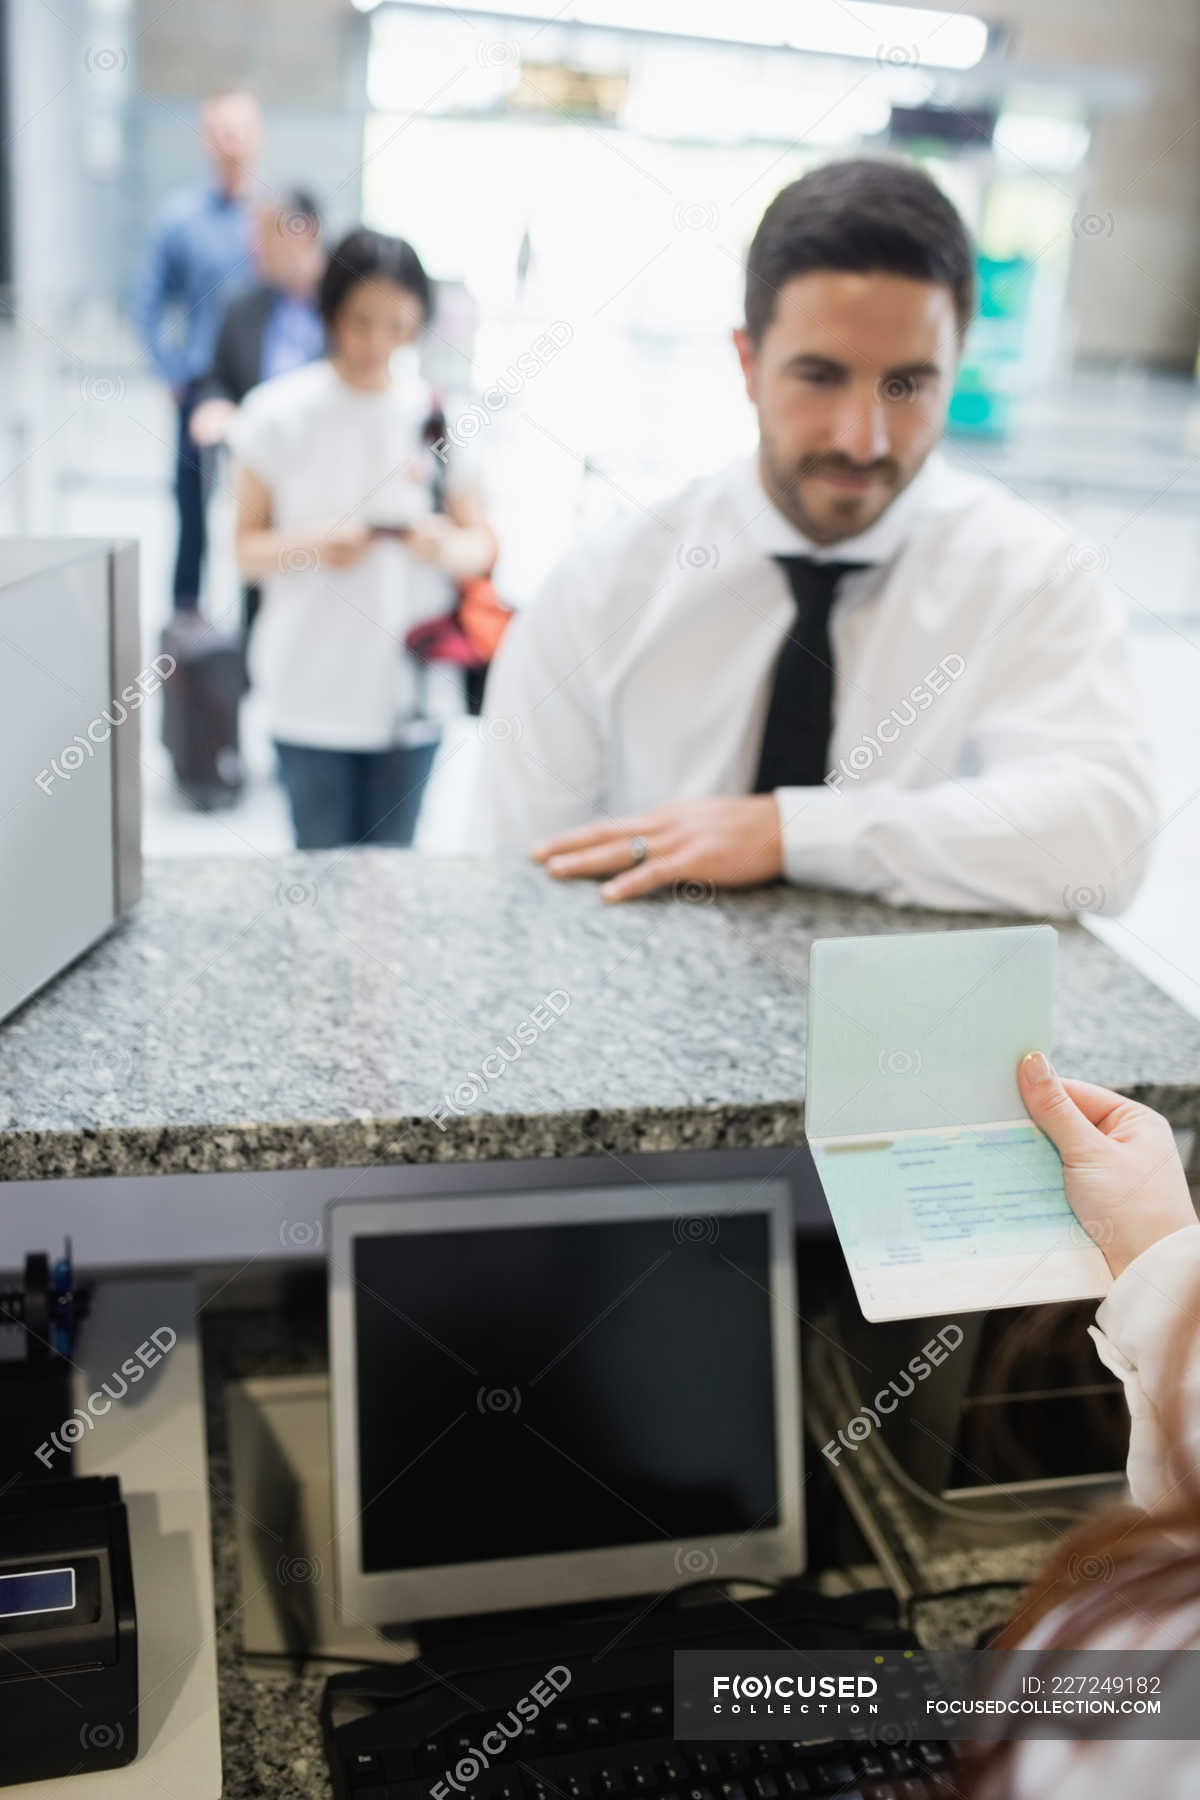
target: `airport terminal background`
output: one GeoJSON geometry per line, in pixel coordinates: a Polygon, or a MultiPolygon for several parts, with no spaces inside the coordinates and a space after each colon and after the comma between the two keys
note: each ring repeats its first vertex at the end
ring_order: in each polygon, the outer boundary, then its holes
{"type": "MultiPolygon", "coordinates": [[[[1155,745],[1162,814],[1150,875],[1127,915],[1093,924],[1186,1007],[1200,1012],[1200,955],[1186,898],[1199,878],[1200,400],[1194,377],[1199,330],[1200,17],[1191,0],[1068,0],[1054,8],[1008,0],[945,16],[874,5],[804,7],[804,46],[766,49],[776,5],[642,5],[526,3],[519,17],[467,5],[379,5],[344,0],[213,0],[202,9],[128,0],[7,0],[10,301],[0,322],[0,531],[133,537],[140,542],[143,633],[149,658],[169,612],[174,409],[137,345],[128,300],[152,220],[167,192],[203,177],[197,106],[216,87],[242,82],[261,98],[267,131],[261,181],[311,186],[331,238],[358,218],[410,238],[443,289],[427,350],[436,381],[461,406],[505,374],[551,325],[570,327],[563,349],[487,418],[474,444],[502,551],[497,585],[518,606],[579,528],[645,503],[753,444],[754,424],[727,335],[739,317],[744,252],[763,205],[790,178],[831,155],[905,149],[945,184],[993,260],[1024,259],[1030,284],[1023,322],[989,321],[973,345],[983,372],[947,451],[1069,522],[1086,565],[1103,569],[1123,593],[1155,745]],[[958,142],[924,109],[949,107],[971,119],[958,142]]],[[[291,838],[253,693],[242,712],[248,789],[235,810],[201,816],[176,793],[153,717],[143,738],[146,854],[275,855],[291,838]]],[[[463,719],[446,740],[421,819],[419,847],[454,851],[479,727],[463,719]]],[[[232,619],[238,603],[226,504],[216,495],[203,610],[232,619]]]]}

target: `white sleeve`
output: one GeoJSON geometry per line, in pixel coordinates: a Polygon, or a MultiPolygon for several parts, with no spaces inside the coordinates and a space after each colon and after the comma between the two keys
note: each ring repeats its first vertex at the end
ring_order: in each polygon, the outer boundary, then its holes
{"type": "Polygon", "coordinates": [[[462,435],[454,421],[448,419],[446,434],[443,440],[444,450],[445,487],[448,495],[461,492],[478,493],[483,491],[484,460],[481,437],[462,435]]]}
{"type": "MultiPolygon", "coordinates": [[[[1132,1421],[1127,1476],[1134,1502],[1146,1510],[1168,1494],[1176,1477],[1168,1473],[1161,1428],[1168,1348],[1183,1317],[1200,1303],[1200,1222],[1167,1235],[1137,1257],[1123,1271],[1098,1309],[1096,1325],[1090,1328],[1101,1361],[1122,1380],[1132,1421]]],[[[1183,1375],[1184,1453],[1200,1464],[1200,1341],[1193,1337],[1183,1375]]]]}
{"type": "MultiPolygon", "coordinates": [[[[1102,1362],[1122,1379],[1131,1417],[1128,1481],[1134,1501],[1145,1509],[1169,1494],[1175,1477],[1167,1473],[1161,1425],[1167,1351],[1185,1309],[1195,1309],[1200,1288],[1200,1228],[1200,1224],[1175,1231],[1143,1252],[1122,1272],[1101,1305],[1091,1332],[1102,1362]]],[[[1095,1800],[1098,1795],[1154,1795],[1156,1800],[1189,1800],[1200,1791],[1200,1745],[1189,1739],[1097,1741],[1084,1755],[1071,1740],[1028,1739],[1017,1745],[1011,1791],[1016,1800],[1095,1800]]],[[[1109,1650],[1190,1648],[1195,1642],[1200,1623],[1195,1595],[1183,1587],[1177,1605],[1151,1617],[1131,1605],[1107,1625],[1102,1639],[1094,1638],[1078,1647],[1109,1650]]],[[[1195,1462],[1200,1456],[1200,1346],[1194,1339],[1183,1377],[1185,1452],[1195,1462]]],[[[1037,1650],[1069,1622],[1078,1601],[1069,1601],[1040,1621],[1020,1647],[1037,1650]]],[[[1192,1703],[1188,1668],[1174,1678],[1192,1703]]]]}
{"type": "Polygon", "coordinates": [[[237,462],[253,471],[268,487],[276,488],[278,481],[283,435],[274,396],[270,393],[271,383],[265,383],[253,389],[246,395],[233,419],[228,436],[229,446],[237,462]]]}
{"type": "Polygon", "coordinates": [[[992,659],[972,735],[979,771],[912,790],[881,779],[855,789],[819,787],[779,790],[786,879],[881,897],[892,904],[1059,915],[1084,911],[1119,912],[1128,904],[1144,870],[1157,815],[1138,703],[1129,678],[1120,612],[1091,578],[1077,573],[1050,584],[980,649],[992,659]]]}
{"type": "Polygon", "coordinates": [[[488,675],[484,713],[479,723],[481,750],[472,814],[474,849],[527,852],[537,840],[592,820],[601,810],[601,739],[589,657],[597,646],[589,642],[578,556],[559,565],[549,576],[534,604],[518,613],[509,625],[488,675]]]}

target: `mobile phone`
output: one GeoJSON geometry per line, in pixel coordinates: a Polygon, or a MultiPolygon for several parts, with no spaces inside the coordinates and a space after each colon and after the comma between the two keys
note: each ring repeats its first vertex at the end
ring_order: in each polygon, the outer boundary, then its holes
{"type": "Polygon", "coordinates": [[[385,524],[373,524],[368,528],[372,537],[390,538],[402,541],[411,536],[413,527],[407,525],[385,524]]]}

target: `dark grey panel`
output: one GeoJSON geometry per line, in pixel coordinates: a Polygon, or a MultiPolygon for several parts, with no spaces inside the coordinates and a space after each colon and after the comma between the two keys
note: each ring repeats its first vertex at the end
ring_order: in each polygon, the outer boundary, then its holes
{"type": "MultiPolygon", "coordinates": [[[[113,776],[114,910],[118,917],[142,896],[141,819],[141,709],[132,710],[112,736],[113,776]]],[[[112,547],[109,559],[109,576],[111,652],[111,693],[117,697],[130,690],[140,670],[141,647],[138,590],[138,547],[134,542],[112,547]]]]}

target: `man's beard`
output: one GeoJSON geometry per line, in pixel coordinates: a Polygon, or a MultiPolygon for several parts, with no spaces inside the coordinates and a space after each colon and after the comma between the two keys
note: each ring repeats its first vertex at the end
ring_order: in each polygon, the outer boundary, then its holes
{"type": "Polygon", "coordinates": [[[831,541],[863,530],[881,514],[917,471],[912,469],[906,476],[896,458],[884,457],[860,464],[842,453],[813,453],[796,461],[786,461],[776,455],[766,437],[760,437],[760,465],[768,495],[792,524],[816,542],[831,541]],[[814,519],[804,502],[801,483],[813,476],[827,472],[869,475],[882,479],[889,490],[886,497],[865,520],[860,520],[857,509],[866,496],[846,495],[841,508],[835,500],[825,520],[814,519]],[[835,529],[839,511],[846,521],[845,530],[835,529]]]}

